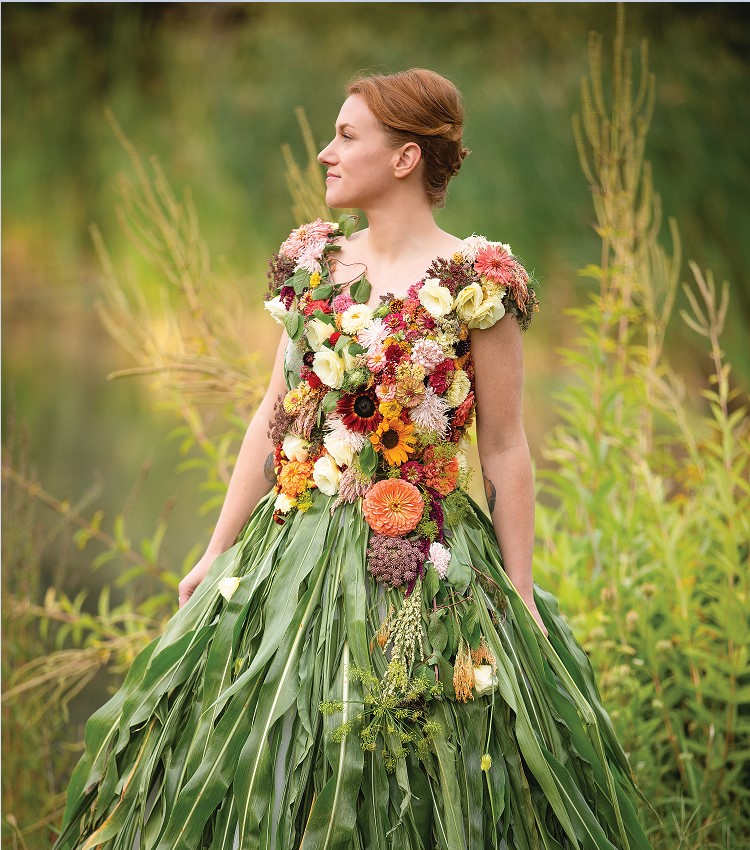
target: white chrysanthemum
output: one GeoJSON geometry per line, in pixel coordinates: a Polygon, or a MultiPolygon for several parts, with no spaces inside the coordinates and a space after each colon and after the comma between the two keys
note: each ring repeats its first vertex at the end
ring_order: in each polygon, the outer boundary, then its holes
{"type": "Polygon", "coordinates": [[[333,389],[339,389],[342,384],[345,372],[345,364],[342,358],[337,355],[333,350],[327,348],[323,348],[315,354],[312,367],[313,371],[320,379],[324,384],[333,389]]]}
{"type": "Polygon", "coordinates": [[[275,499],[274,506],[275,510],[285,513],[289,512],[293,506],[293,503],[289,496],[283,493],[279,493],[275,499]]]}
{"type": "Polygon", "coordinates": [[[454,347],[458,341],[458,337],[453,331],[450,330],[446,331],[439,331],[435,336],[435,341],[443,351],[444,357],[452,359],[456,356],[454,347]]]}
{"type": "Polygon", "coordinates": [[[442,437],[447,432],[449,424],[447,414],[449,406],[443,398],[434,392],[433,388],[427,386],[423,402],[409,410],[409,419],[419,428],[425,431],[434,431],[442,437]]]}
{"type": "Polygon", "coordinates": [[[428,339],[419,339],[414,344],[410,357],[411,361],[416,364],[422,366],[426,374],[431,374],[437,366],[445,359],[445,355],[439,344],[432,340],[428,339]]]}
{"type": "Polygon", "coordinates": [[[218,582],[217,587],[220,594],[228,601],[229,601],[241,582],[239,577],[229,577],[222,579],[218,582]]]}
{"type": "Polygon", "coordinates": [[[365,329],[372,322],[372,310],[365,304],[353,304],[342,313],[340,318],[342,331],[347,334],[356,334],[365,329]]]}
{"type": "Polygon", "coordinates": [[[453,374],[453,378],[444,398],[450,408],[457,408],[466,398],[470,390],[470,380],[466,372],[462,369],[457,369],[453,374]]]}
{"type": "Polygon", "coordinates": [[[284,319],[288,314],[288,310],[279,295],[276,298],[270,299],[264,303],[264,308],[269,312],[273,319],[280,324],[284,324],[284,319]]]}
{"type": "Polygon", "coordinates": [[[282,444],[282,448],[287,458],[291,460],[304,462],[308,460],[310,443],[309,441],[295,434],[287,434],[284,438],[282,444]]]}
{"type": "Polygon", "coordinates": [[[386,326],[381,318],[376,318],[365,328],[358,334],[358,343],[368,349],[368,354],[371,354],[382,345],[385,340],[391,333],[390,329],[386,326]]]}
{"type": "Polygon", "coordinates": [[[318,488],[323,494],[331,496],[337,494],[339,482],[341,477],[341,473],[335,461],[331,455],[327,454],[319,458],[315,463],[313,467],[313,478],[318,488]]]}
{"type": "Polygon", "coordinates": [[[327,417],[325,425],[327,431],[334,443],[338,443],[344,445],[354,453],[360,452],[367,438],[365,434],[355,432],[346,427],[339,415],[331,415],[327,417]]]}
{"type": "Polygon", "coordinates": [[[490,243],[485,237],[475,234],[463,240],[459,250],[468,263],[474,263],[479,252],[483,249],[488,247],[490,243]]]}
{"type": "Polygon", "coordinates": [[[431,544],[429,550],[428,558],[433,565],[440,578],[444,579],[447,573],[448,566],[450,562],[451,556],[450,550],[442,544],[436,541],[431,544]]]}

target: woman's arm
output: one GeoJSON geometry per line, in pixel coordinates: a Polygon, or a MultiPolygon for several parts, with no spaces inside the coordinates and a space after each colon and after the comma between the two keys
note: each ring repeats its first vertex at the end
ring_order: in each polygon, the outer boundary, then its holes
{"type": "Polygon", "coordinates": [[[284,355],[288,337],[284,330],[278,348],[269,385],[263,398],[247,429],[216,526],[204,555],[179,584],[179,605],[184,605],[202,580],[211,564],[217,556],[231,547],[257,504],[275,482],[272,460],[274,448],[268,435],[269,424],[273,416],[275,401],[287,391],[284,375],[284,355]]]}
{"type": "Polygon", "coordinates": [[[547,630],[542,621],[533,598],[532,563],[534,540],[535,493],[529,450],[522,419],[523,357],[521,331],[517,321],[512,315],[507,314],[489,329],[472,331],[471,347],[475,370],[475,382],[478,447],[488,505],[506,573],[545,634],[547,630]]]}

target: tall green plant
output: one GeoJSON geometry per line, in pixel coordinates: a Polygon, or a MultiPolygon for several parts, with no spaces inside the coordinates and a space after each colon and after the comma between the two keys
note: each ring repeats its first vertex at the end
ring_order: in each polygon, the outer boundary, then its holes
{"type": "Polygon", "coordinates": [[[573,119],[582,166],[591,188],[601,245],[601,261],[581,271],[599,284],[584,307],[567,311],[579,332],[574,346],[561,352],[574,380],[555,400],[561,422],[542,447],[549,466],[538,473],[539,492],[537,576],[575,616],[578,633],[601,675],[600,682],[643,789],[663,818],[653,831],[655,847],[728,847],[750,838],[750,678],[748,674],[750,497],[750,419],[741,390],[730,388],[730,366],[724,362],[719,342],[728,305],[728,284],[718,295],[712,278],[691,262],[693,284],[684,286],[690,309],[682,312],[684,321],[708,342],[712,370],[702,394],[705,411],[688,395],[676,369],[663,356],[663,340],[672,313],[680,263],[678,232],[670,221],[674,249],[670,255],[658,243],[660,208],[644,153],[653,103],[653,78],[647,75],[644,43],[640,86],[634,87],[631,60],[624,43],[624,12],[619,6],[609,96],[605,95],[601,36],[590,38],[590,74],[582,83],[583,114],[573,119]]]}

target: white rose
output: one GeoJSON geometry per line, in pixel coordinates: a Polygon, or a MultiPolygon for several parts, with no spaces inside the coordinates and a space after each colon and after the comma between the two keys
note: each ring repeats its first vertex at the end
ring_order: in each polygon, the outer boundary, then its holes
{"type": "Polygon", "coordinates": [[[293,506],[292,500],[285,493],[279,493],[276,498],[274,504],[274,509],[284,513],[289,512],[293,506]]]}
{"type": "Polygon", "coordinates": [[[345,371],[345,365],[343,359],[332,350],[327,348],[320,350],[315,354],[312,367],[313,371],[321,380],[325,384],[334,389],[339,389],[342,384],[345,371]]]}
{"type": "Polygon", "coordinates": [[[324,455],[315,462],[313,469],[313,478],[319,490],[326,495],[331,496],[337,494],[341,474],[335,461],[331,455],[324,455]]]}
{"type": "Polygon", "coordinates": [[[484,298],[484,294],[481,287],[478,283],[471,283],[462,289],[455,298],[453,305],[457,312],[460,319],[464,321],[469,321],[474,318],[475,313],[480,307],[484,298]]]}
{"type": "Polygon", "coordinates": [[[325,341],[328,340],[335,330],[335,326],[316,318],[307,321],[305,332],[311,348],[315,351],[320,351],[325,341]]]}
{"type": "Polygon", "coordinates": [[[490,693],[498,686],[498,678],[494,671],[492,665],[484,664],[474,667],[474,671],[475,689],[478,696],[490,693]]]}
{"type": "Polygon", "coordinates": [[[428,278],[419,291],[418,296],[420,302],[430,314],[435,318],[440,318],[446,315],[451,311],[453,304],[453,298],[448,288],[441,285],[439,279],[435,278],[428,278]]]}
{"type": "Polygon", "coordinates": [[[309,442],[303,438],[293,434],[289,434],[283,438],[282,448],[288,459],[291,460],[305,462],[308,458],[309,442]]]}
{"type": "Polygon", "coordinates": [[[219,581],[217,586],[220,594],[228,601],[229,601],[241,582],[239,577],[228,577],[219,581]]]}
{"type": "Polygon", "coordinates": [[[281,324],[284,324],[284,319],[288,314],[288,310],[279,296],[276,297],[265,302],[264,307],[270,314],[274,320],[281,324]]]}
{"type": "Polygon", "coordinates": [[[343,332],[347,334],[356,334],[368,326],[372,320],[372,311],[366,304],[354,304],[345,310],[341,316],[341,327],[343,332]]]}
{"type": "Polygon", "coordinates": [[[505,308],[501,300],[505,290],[501,290],[497,296],[487,298],[475,312],[473,318],[468,323],[469,328],[485,329],[490,327],[505,315],[505,308]]]}
{"type": "Polygon", "coordinates": [[[470,380],[466,372],[461,369],[457,369],[454,373],[451,383],[444,397],[446,402],[450,408],[457,408],[466,398],[470,390],[470,380]]]}
{"type": "Polygon", "coordinates": [[[342,440],[333,434],[329,434],[324,439],[324,446],[339,466],[350,466],[353,460],[354,453],[352,447],[342,440]]]}

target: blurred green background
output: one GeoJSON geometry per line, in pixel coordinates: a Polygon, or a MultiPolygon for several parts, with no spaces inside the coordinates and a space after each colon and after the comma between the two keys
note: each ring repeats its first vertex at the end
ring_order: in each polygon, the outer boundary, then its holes
{"type": "MultiPolygon", "coordinates": [[[[173,420],[160,413],[146,381],[106,382],[108,372],[132,364],[101,327],[93,307],[100,294],[100,269],[87,228],[99,224],[118,270],[135,276],[146,293],[157,286],[116,223],[117,172],[130,166],[103,113],[110,107],[141,155],[157,154],[174,188],[192,190],[215,271],[240,284],[248,308],[243,326],[248,346],[269,356],[277,332],[260,309],[266,259],[293,226],[280,146],[288,141],[300,159],[305,155],[293,108],[304,105],[320,146],[328,140],[348,78],[359,69],[431,67],[452,78],[466,95],[466,142],[473,152],[450,191],[448,208],[438,214],[442,225],[460,235],[479,232],[508,242],[542,282],[542,310],[527,340],[527,423],[533,452],[550,423],[549,396],[564,376],[554,349],[570,339],[561,311],[584,300],[587,285],[574,270],[598,259],[589,192],[578,164],[569,118],[579,107],[579,84],[587,66],[587,31],[597,29],[611,42],[615,13],[614,4],[314,4],[118,4],[5,4],[2,11],[3,115],[3,424],[29,430],[28,456],[43,484],[59,497],[78,498],[101,476],[106,483],[99,502],[105,511],[120,510],[147,466],[151,475],[128,506],[133,534],[148,528],[173,494],[177,446],[165,439],[173,420]]],[[[750,154],[748,76],[750,33],[740,4],[627,4],[627,35],[636,55],[641,37],[649,40],[650,65],[657,78],[657,104],[647,150],[665,214],[678,217],[685,254],[732,283],[732,305],[724,343],[737,381],[747,387],[750,369],[747,335],[750,311],[750,154]]],[[[201,499],[187,474],[180,485],[165,553],[179,564],[187,551],[204,540],[214,516],[197,525],[194,518],[201,499]]],[[[710,366],[693,336],[676,322],[667,344],[684,362],[683,373],[697,385],[710,366]]]]}

